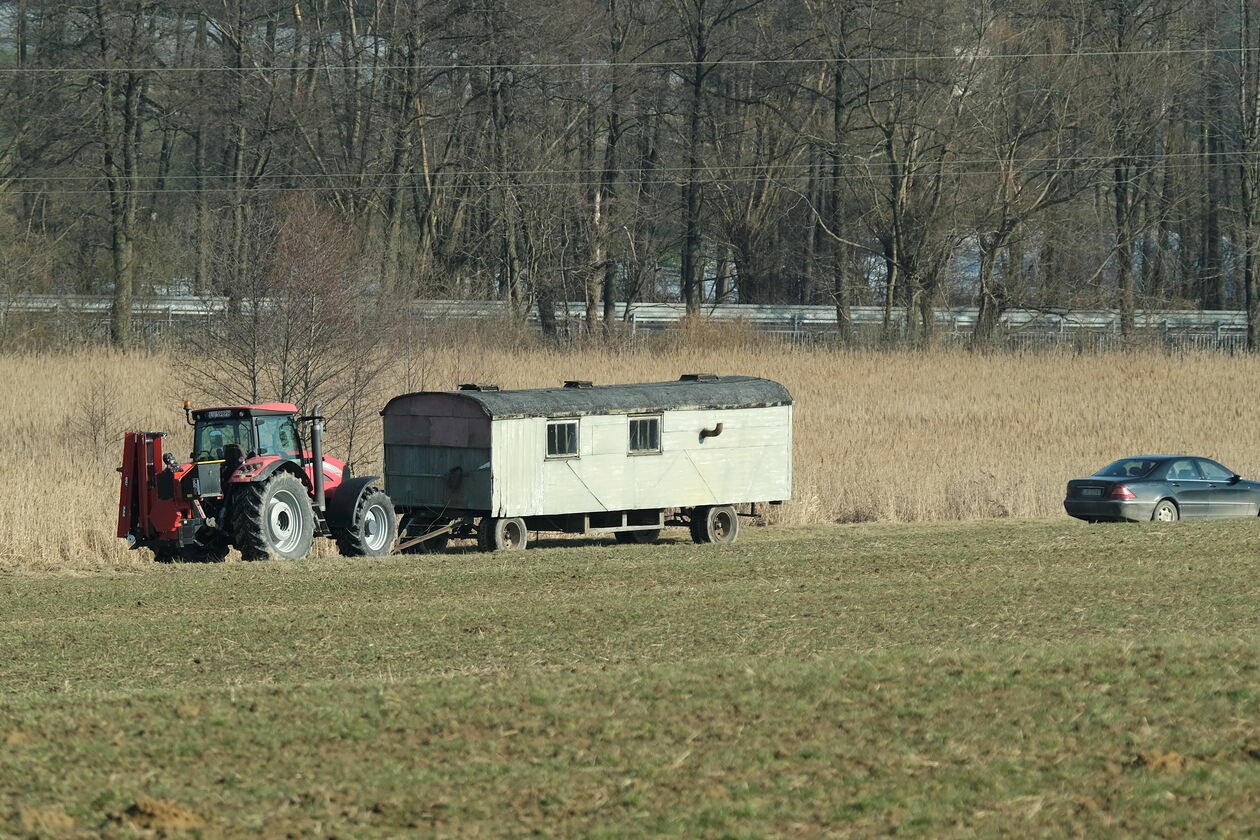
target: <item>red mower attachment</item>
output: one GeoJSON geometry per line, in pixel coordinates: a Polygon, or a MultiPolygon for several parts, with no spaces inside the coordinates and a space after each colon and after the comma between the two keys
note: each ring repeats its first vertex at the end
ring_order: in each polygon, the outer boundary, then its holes
{"type": "Polygon", "coordinates": [[[119,470],[121,478],[118,527],[117,536],[126,539],[132,546],[177,539],[181,527],[194,527],[198,525],[195,506],[179,498],[174,457],[165,462],[163,452],[163,433],[135,432],[125,434],[123,463],[119,470]]]}
{"type": "Polygon", "coordinates": [[[323,456],[323,425],[317,409],[312,416],[299,417],[296,407],[282,402],[266,404],[195,410],[184,404],[189,424],[194,427],[193,451],[185,464],[163,451],[164,433],[134,432],[124,435],[117,534],[133,548],[150,548],[156,561],[218,562],[235,546],[246,561],[270,558],[297,559],[310,553],[315,536],[335,539],[342,555],[371,556],[390,554],[398,532],[392,501],[379,487],[377,476],[352,477],[348,463],[323,456]],[[308,434],[302,435],[301,423],[309,423],[308,434]]]}

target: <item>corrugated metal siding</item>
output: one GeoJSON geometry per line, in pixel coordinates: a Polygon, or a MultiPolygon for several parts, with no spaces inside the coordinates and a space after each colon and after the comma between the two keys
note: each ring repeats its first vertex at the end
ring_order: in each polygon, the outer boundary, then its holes
{"type": "Polygon", "coordinates": [[[392,410],[383,414],[385,484],[387,491],[397,506],[443,509],[488,510],[490,503],[490,421],[477,405],[447,394],[432,394],[391,401],[392,410]]]}
{"type": "Polygon", "coordinates": [[[479,448],[385,444],[384,459],[386,491],[397,506],[481,510],[488,510],[490,506],[491,485],[490,472],[490,448],[479,448]]]}

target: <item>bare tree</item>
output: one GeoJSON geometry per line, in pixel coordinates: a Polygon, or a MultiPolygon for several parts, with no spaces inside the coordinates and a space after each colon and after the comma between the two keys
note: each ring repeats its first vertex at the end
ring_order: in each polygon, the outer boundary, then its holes
{"type": "MultiPolygon", "coordinates": [[[[241,250],[223,248],[214,270],[238,281],[238,307],[224,319],[208,319],[205,330],[192,336],[180,354],[179,365],[186,386],[205,398],[253,403],[277,399],[308,409],[319,402],[338,420],[348,458],[354,457],[354,448],[369,417],[364,412],[361,398],[376,386],[387,363],[383,344],[392,331],[392,309],[373,295],[367,263],[356,256],[347,226],[324,209],[301,199],[256,208],[250,215],[241,250]],[[230,264],[241,253],[245,266],[230,264]]],[[[238,234],[234,222],[226,219],[219,229],[222,241],[233,240],[238,234]]]]}

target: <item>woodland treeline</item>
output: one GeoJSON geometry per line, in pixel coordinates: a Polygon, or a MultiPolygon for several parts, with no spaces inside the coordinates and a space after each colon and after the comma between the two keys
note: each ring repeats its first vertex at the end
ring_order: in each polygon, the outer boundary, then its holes
{"type": "Polygon", "coordinates": [[[680,299],[696,312],[712,301],[836,305],[841,335],[849,333],[848,305],[882,305],[889,326],[904,316],[919,339],[931,340],[933,305],[978,304],[977,343],[991,339],[1004,307],[1114,306],[1129,333],[1138,308],[1246,308],[1260,344],[1256,254],[1260,247],[1260,11],[1255,0],[528,0],[186,0],[17,0],[0,6],[0,292],[112,292],[112,340],[131,343],[131,298],[156,291],[185,291],[246,301],[286,290],[389,303],[421,297],[502,299],[549,314],[557,301],[588,300],[588,328],[613,319],[616,301],[680,299]]]}

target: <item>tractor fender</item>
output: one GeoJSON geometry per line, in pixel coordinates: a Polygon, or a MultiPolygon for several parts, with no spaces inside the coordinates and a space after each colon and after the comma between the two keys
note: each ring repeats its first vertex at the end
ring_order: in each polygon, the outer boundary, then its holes
{"type": "Polygon", "coordinates": [[[354,518],[359,502],[368,490],[379,482],[379,476],[359,476],[344,480],[331,491],[326,508],[326,519],[330,528],[351,528],[355,525],[354,518]]]}

